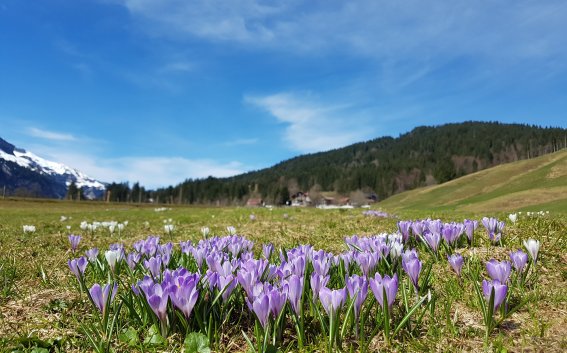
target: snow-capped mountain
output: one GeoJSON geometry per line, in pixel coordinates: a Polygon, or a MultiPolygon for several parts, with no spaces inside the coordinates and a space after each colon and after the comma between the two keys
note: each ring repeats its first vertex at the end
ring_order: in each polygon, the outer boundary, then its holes
{"type": "Polygon", "coordinates": [[[92,178],[77,170],[60,163],[50,161],[40,157],[29,151],[15,147],[15,146],[0,138],[0,188],[5,187],[10,193],[21,193],[35,196],[59,198],[65,198],[69,185],[74,181],[77,187],[83,189],[83,196],[88,199],[95,199],[103,196],[105,188],[104,184],[92,178]]]}

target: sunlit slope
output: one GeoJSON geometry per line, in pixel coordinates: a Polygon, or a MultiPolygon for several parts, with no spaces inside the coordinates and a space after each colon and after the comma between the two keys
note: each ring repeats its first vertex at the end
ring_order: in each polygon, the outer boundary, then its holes
{"type": "Polygon", "coordinates": [[[462,177],[442,184],[413,190],[393,196],[378,204],[384,208],[399,209],[456,210],[474,212],[524,210],[545,210],[567,212],[567,149],[558,152],[532,159],[505,164],[462,177]]]}

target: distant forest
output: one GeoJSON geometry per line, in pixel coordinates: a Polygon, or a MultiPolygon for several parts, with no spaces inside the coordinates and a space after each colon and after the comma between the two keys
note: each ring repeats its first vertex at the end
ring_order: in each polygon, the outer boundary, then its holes
{"type": "Polygon", "coordinates": [[[351,197],[360,196],[381,200],[397,193],[422,186],[442,183],[473,172],[497,165],[523,159],[531,158],[556,151],[567,147],[567,129],[492,122],[466,122],[437,126],[421,126],[396,138],[384,137],[325,152],[302,155],[282,162],[268,168],[226,178],[188,179],[177,185],[150,191],[136,183],[131,186],[127,183],[111,183],[107,188],[109,201],[122,202],[146,202],[151,201],[159,203],[186,204],[242,205],[250,198],[260,199],[269,204],[283,204],[298,192],[308,192],[315,204],[325,191],[351,197]]]}

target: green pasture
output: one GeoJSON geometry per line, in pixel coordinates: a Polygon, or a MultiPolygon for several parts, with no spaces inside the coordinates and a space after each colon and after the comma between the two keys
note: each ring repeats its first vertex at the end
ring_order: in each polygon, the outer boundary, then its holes
{"type": "MultiPolygon", "coordinates": [[[[500,176],[491,176],[489,182],[480,174],[471,175],[469,181],[422,191],[415,191],[420,200],[401,194],[384,203],[384,211],[394,212],[392,219],[363,216],[363,209],[341,210],[323,210],[308,208],[228,208],[171,206],[167,211],[156,212],[153,205],[116,204],[35,200],[0,200],[0,352],[80,352],[92,350],[80,326],[93,318],[93,308],[84,296],[79,295],[76,280],[68,269],[67,260],[72,257],[67,238],[68,232],[83,235],[81,250],[96,246],[103,252],[111,243],[122,242],[128,247],[135,241],[151,235],[161,235],[164,241],[200,240],[200,227],[209,226],[213,235],[226,235],[226,226],[235,226],[237,233],[255,241],[255,251],[261,252],[261,242],[272,242],[276,248],[305,244],[335,252],[345,251],[344,237],[356,234],[362,236],[395,231],[397,220],[438,217],[445,221],[462,221],[465,217],[479,219],[483,216],[497,217],[507,222],[505,247],[488,248],[484,238],[477,249],[463,249],[463,256],[477,256],[483,261],[493,258],[506,259],[509,251],[522,248],[522,240],[533,238],[542,241],[536,283],[527,290],[528,303],[492,333],[489,342],[485,343],[479,306],[470,287],[460,283],[443,257],[433,263],[433,287],[439,296],[435,312],[426,316],[423,327],[412,334],[397,338],[387,347],[378,339],[371,348],[375,351],[558,351],[567,351],[567,218],[565,213],[566,199],[552,199],[533,207],[537,212],[549,205],[550,215],[529,218],[523,212],[514,226],[508,219],[508,212],[495,212],[480,206],[490,204],[488,196],[466,194],[467,190],[475,190],[473,183],[482,183],[495,198],[503,199],[506,192],[513,192],[527,183],[526,174],[505,181],[504,174],[515,175],[512,168],[500,176]],[[79,228],[80,221],[129,221],[121,235],[111,235],[105,228],[89,234],[79,228]],[[172,237],[164,236],[163,223],[170,218],[175,227],[172,237]],[[24,234],[21,227],[26,224],[35,225],[37,229],[34,234],[24,234]],[[447,196],[448,189],[456,201],[447,196]]],[[[118,327],[119,335],[112,341],[111,352],[143,351],[148,352],[169,352],[182,350],[183,337],[173,336],[157,344],[146,339],[146,331],[135,331],[142,343],[134,348],[123,339],[129,327],[118,327]]],[[[211,348],[219,352],[248,351],[239,327],[227,327],[221,345],[211,348]]],[[[533,165],[530,174],[544,177],[567,161],[567,153],[547,157],[545,166],[533,165]]],[[[325,338],[314,324],[310,326],[311,338],[304,352],[325,351],[325,338]]],[[[564,188],[560,182],[554,181],[545,186],[533,181],[534,188],[564,188]]],[[[532,160],[511,164],[526,168],[532,160]]],[[[487,238],[481,225],[475,235],[487,238]]],[[[290,343],[286,350],[297,351],[297,347],[290,343]]],[[[424,261],[434,261],[424,252],[424,261]]],[[[527,205],[516,209],[529,210],[527,205]]]]}
{"type": "Polygon", "coordinates": [[[536,211],[545,210],[563,213],[567,213],[567,149],[555,153],[532,159],[519,161],[502,165],[462,177],[443,184],[408,191],[391,197],[380,203],[381,207],[399,210],[431,210],[460,211],[470,213],[508,211],[536,211]]]}

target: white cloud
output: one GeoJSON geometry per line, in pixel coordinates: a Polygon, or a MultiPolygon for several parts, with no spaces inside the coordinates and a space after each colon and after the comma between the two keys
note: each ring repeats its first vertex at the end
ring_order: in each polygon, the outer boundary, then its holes
{"type": "Polygon", "coordinates": [[[259,39],[268,40],[272,35],[269,30],[262,22],[266,17],[281,11],[279,6],[273,5],[263,5],[254,0],[229,1],[217,0],[199,0],[195,1],[173,0],[159,1],[145,0],[123,0],[123,5],[135,16],[156,25],[152,29],[155,33],[164,34],[174,37],[189,34],[215,40],[234,40],[246,42],[259,39]]]}
{"type": "Polygon", "coordinates": [[[40,129],[33,127],[28,128],[27,132],[30,136],[48,140],[57,141],[75,141],[78,139],[71,134],[51,131],[40,129]]]}
{"type": "Polygon", "coordinates": [[[244,101],[266,111],[286,125],[284,139],[293,149],[302,152],[316,152],[341,147],[368,138],[376,132],[368,126],[366,118],[351,111],[349,105],[329,105],[319,102],[308,94],[288,93],[281,93],[267,96],[246,96],[244,101]]]}
{"type": "Polygon", "coordinates": [[[312,52],[318,55],[321,50],[334,50],[390,60],[429,61],[436,57],[460,58],[464,56],[479,56],[504,60],[503,65],[515,60],[549,58],[559,54],[565,56],[567,52],[567,3],[560,0],[524,0],[511,3],[496,1],[479,1],[409,0],[402,2],[387,0],[357,0],[341,2],[326,1],[321,4],[292,0],[273,2],[258,0],[202,0],[196,1],[174,0],[121,0],[121,2],[150,35],[181,39],[195,37],[218,42],[230,42],[257,47],[271,47],[287,51],[312,52]]]}
{"type": "Polygon", "coordinates": [[[48,148],[30,150],[35,153],[51,160],[62,163],[79,170],[91,177],[104,182],[117,182],[128,181],[132,183],[137,181],[147,188],[165,187],[178,184],[189,178],[204,178],[209,176],[224,177],[240,174],[246,171],[245,167],[240,163],[236,161],[224,163],[209,159],[191,159],[180,157],[146,157],[142,156],[132,157],[106,158],[80,153],[70,152],[64,150],[48,148]]]}

